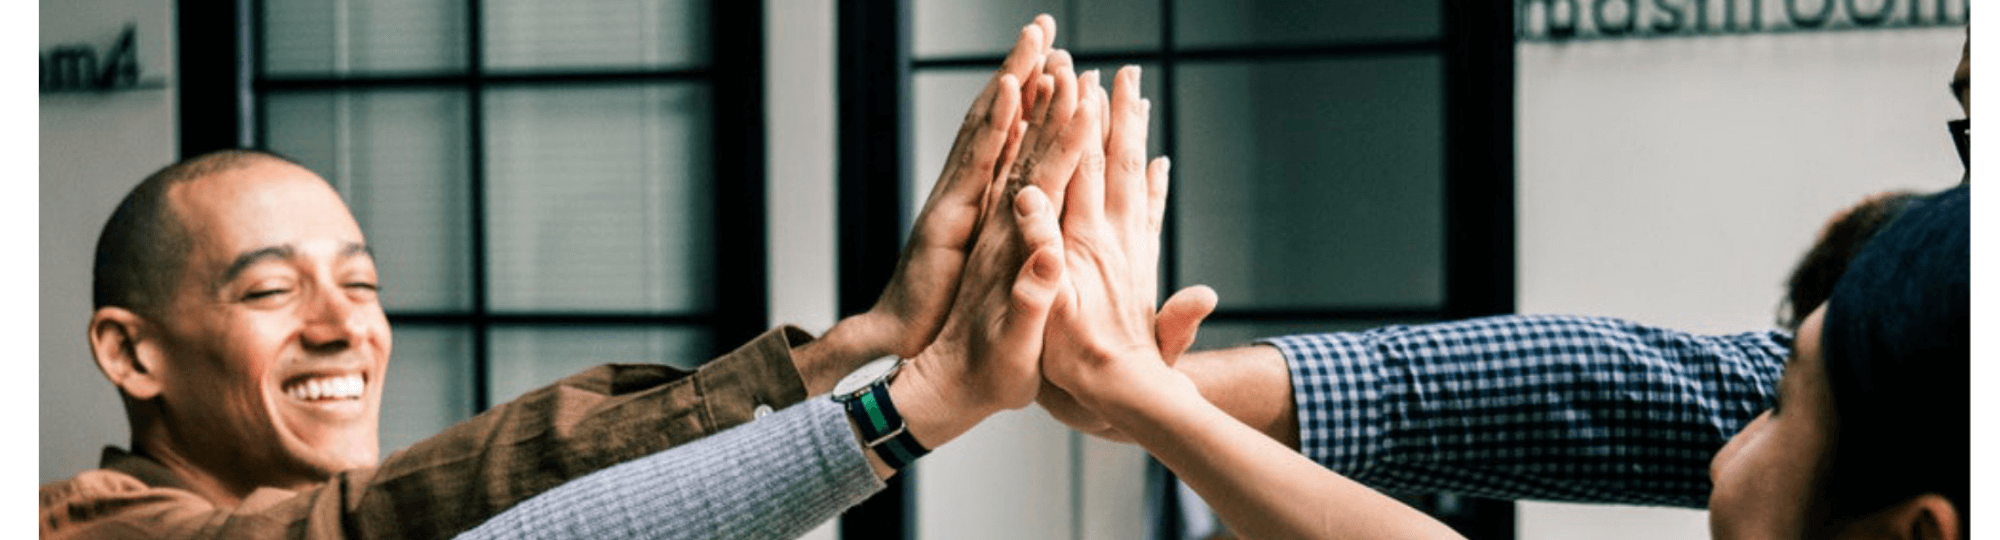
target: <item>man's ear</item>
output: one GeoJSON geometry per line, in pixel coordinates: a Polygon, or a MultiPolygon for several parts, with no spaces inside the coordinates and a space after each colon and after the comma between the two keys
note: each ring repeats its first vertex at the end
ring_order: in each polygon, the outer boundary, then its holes
{"type": "Polygon", "coordinates": [[[1927,493],[1906,500],[1862,518],[1851,530],[1873,532],[1862,535],[1867,537],[1915,540],[1961,540],[1963,532],[1959,528],[1959,509],[1943,496],[1933,493],[1927,493]]]}
{"type": "Polygon", "coordinates": [[[150,344],[151,335],[148,320],[136,313],[123,307],[103,307],[94,312],[88,326],[88,338],[92,353],[99,368],[109,381],[133,399],[150,400],[161,392],[157,349],[150,344]]]}

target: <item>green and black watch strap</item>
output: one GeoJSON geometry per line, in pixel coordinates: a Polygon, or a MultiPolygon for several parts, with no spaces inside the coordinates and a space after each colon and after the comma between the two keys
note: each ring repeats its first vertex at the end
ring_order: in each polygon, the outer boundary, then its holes
{"type": "Polygon", "coordinates": [[[874,382],[848,399],[844,400],[845,410],[866,441],[866,446],[874,450],[883,462],[892,469],[901,470],[930,451],[917,442],[889,396],[887,377],[874,382]]]}

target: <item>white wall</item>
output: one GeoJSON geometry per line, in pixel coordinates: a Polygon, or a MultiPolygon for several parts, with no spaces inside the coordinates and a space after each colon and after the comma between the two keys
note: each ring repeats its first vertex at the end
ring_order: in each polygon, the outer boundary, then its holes
{"type": "MultiPolygon", "coordinates": [[[[1963,29],[1925,29],[1524,44],[1518,45],[1518,307],[1524,313],[1569,313],[1616,316],[1690,331],[1720,333],[1770,328],[1788,272],[1830,214],[1872,192],[1898,188],[1936,190],[1956,184],[1963,171],[1943,124],[1964,116],[1946,88],[1966,35],[1963,29]]],[[[1615,531],[1625,540],[1707,538],[1705,512],[1525,503],[1519,505],[1519,537],[1525,540],[1596,539],[1615,531]]]]}
{"type": "MultiPolygon", "coordinates": [[[[835,188],[836,116],[834,104],[836,52],[834,0],[769,0],[765,1],[767,142],[767,208],[768,262],[771,324],[794,324],[819,334],[831,326],[837,313],[835,188]]],[[[804,536],[810,540],[837,539],[837,518],[804,536]]]]}
{"type": "Polygon", "coordinates": [[[128,446],[129,432],[115,391],[97,370],[86,346],[84,330],[90,314],[90,268],[98,232],[121,196],[147,174],[173,161],[177,155],[171,0],[42,0],[40,4],[40,47],[45,50],[57,44],[89,43],[102,53],[128,22],[136,23],[141,80],[165,76],[169,88],[74,94],[49,94],[40,96],[39,271],[40,275],[39,482],[58,480],[96,466],[103,445],[128,446]]]}

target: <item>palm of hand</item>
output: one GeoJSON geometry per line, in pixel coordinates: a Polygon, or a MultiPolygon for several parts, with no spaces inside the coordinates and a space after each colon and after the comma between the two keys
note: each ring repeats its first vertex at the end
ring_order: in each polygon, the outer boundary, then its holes
{"type": "Polygon", "coordinates": [[[913,357],[939,336],[958,293],[967,259],[973,255],[973,240],[993,208],[1006,206],[993,199],[994,187],[1009,176],[1008,167],[1022,143],[1021,124],[1028,120],[1023,98],[1041,82],[1035,74],[1042,70],[1055,34],[1054,20],[1044,16],[1022,29],[1013,50],[965,117],[946,164],[921,213],[890,282],[870,312],[885,327],[880,334],[887,353],[905,357],[913,357]]]}

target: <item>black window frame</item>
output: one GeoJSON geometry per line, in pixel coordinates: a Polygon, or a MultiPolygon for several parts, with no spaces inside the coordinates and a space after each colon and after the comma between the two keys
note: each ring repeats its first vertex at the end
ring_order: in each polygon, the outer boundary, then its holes
{"type": "MultiPolygon", "coordinates": [[[[469,309],[437,311],[389,310],[391,325],[465,328],[470,334],[473,409],[465,417],[493,406],[490,340],[494,327],[589,327],[692,328],[706,331],[713,344],[708,357],[719,356],[762,333],[768,321],[764,31],[764,3],[709,0],[710,56],[706,65],[690,68],[578,70],[509,70],[499,75],[487,73],[483,64],[482,1],[466,0],[467,64],[462,71],[383,75],[267,76],[261,60],[263,0],[198,1],[178,0],[180,153],[183,159],[223,148],[263,148],[266,96],[273,92],[370,88],[463,89],[467,101],[469,180],[468,184],[471,300],[469,309]],[[687,312],[629,312],[495,311],[489,306],[488,252],[486,192],[484,93],[485,88],[658,82],[698,80],[709,87],[713,190],[714,304],[711,309],[687,312]]],[[[668,359],[605,358],[606,362],[668,359]]]]}
{"type": "MultiPolygon", "coordinates": [[[[1160,40],[1152,50],[1071,52],[1076,63],[1149,63],[1148,77],[1161,81],[1154,121],[1161,122],[1161,151],[1171,157],[1177,150],[1176,70],[1184,62],[1302,59],[1346,59],[1433,55],[1443,59],[1444,111],[1444,301],[1435,308],[1220,309],[1207,320],[1220,323],[1296,323],[1325,324],[1447,320],[1515,312],[1515,28],[1513,3],[1484,0],[1442,0],[1442,34],[1437,38],[1275,45],[1177,48],[1174,36],[1175,0],[1160,0],[1160,40]]],[[[842,0],[838,6],[839,238],[841,313],[865,311],[892,272],[908,205],[912,144],[911,79],[921,70],[998,66],[1004,54],[914,58],[910,1],[842,0]]],[[[895,477],[884,491],[848,512],[841,529],[844,538],[911,538],[915,535],[913,482],[908,471],[895,477]]],[[[1446,495],[1420,495],[1405,499],[1429,510],[1468,537],[1507,540],[1516,534],[1513,502],[1446,495]]],[[[1177,203],[1170,199],[1163,227],[1161,283],[1167,292],[1181,287],[1177,248],[1177,203]]]]}

